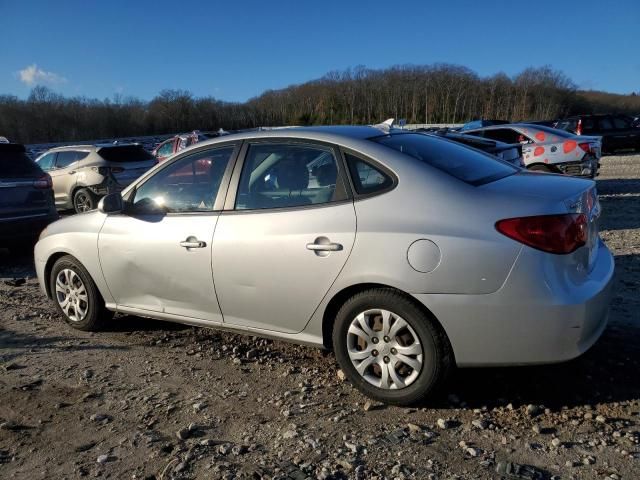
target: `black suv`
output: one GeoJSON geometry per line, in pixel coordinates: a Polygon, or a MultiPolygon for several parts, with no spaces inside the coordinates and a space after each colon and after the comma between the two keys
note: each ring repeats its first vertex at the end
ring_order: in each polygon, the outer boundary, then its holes
{"type": "Polygon", "coordinates": [[[640,126],[633,126],[633,119],[624,115],[596,114],[598,115],[583,115],[575,116],[560,120],[555,124],[555,128],[565,130],[578,135],[602,136],[602,149],[603,153],[611,153],[618,150],[629,149],[640,151],[640,126]]]}
{"type": "Polygon", "coordinates": [[[0,248],[5,247],[14,248],[18,250],[31,250],[41,231],[45,226],[58,218],[55,206],[51,178],[26,155],[25,147],[20,144],[0,143],[0,248]]]}

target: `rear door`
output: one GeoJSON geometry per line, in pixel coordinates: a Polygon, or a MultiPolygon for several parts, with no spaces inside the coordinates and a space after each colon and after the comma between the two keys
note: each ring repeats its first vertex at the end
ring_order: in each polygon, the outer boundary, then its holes
{"type": "Polygon", "coordinates": [[[353,203],[347,194],[344,169],[338,151],[331,146],[314,143],[298,143],[283,140],[251,143],[245,146],[246,155],[236,168],[225,207],[226,211],[220,216],[214,237],[213,252],[213,272],[219,301],[226,323],[238,326],[293,333],[301,331],[341,271],[352,249],[356,232],[356,219],[353,203]]]}
{"type": "Polygon", "coordinates": [[[127,186],[151,168],[156,165],[158,161],[153,155],[149,153],[140,145],[124,145],[120,146],[115,146],[103,147],[98,150],[98,154],[105,160],[114,179],[121,189],[127,186]]]}
{"type": "Polygon", "coordinates": [[[52,179],[53,183],[53,187],[56,206],[60,208],[65,208],[71,206],[71,194],[76,183],[77,178],[75,168],[79,159],[88,155],[88,152],[82,152],[70,150],[66,151],[60,151],[56,153],[54,165],[48,172],[52,179]]]}

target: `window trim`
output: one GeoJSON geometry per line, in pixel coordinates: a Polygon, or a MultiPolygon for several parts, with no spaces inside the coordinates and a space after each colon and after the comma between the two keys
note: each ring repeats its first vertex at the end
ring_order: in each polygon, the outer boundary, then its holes
{"type": "Polygon", "coordinates": [[[349,185],[354,201],[362,200],[387,193],[395,189],[399,182],[397,175],[387,167],[379,162],[361,153],[346,147],[341,147],[340,149],[343,163],[345,168],[348,173],[349,181],[349,185]],[[392,181],[391,185],[383,189],[374,192],[362,194],[357,193],[353,179],[347,162],[346,154],[353,156],[366,163],[388,176],[392,181]]]}
{"type": "Polygon", "coordinates": [[[234,147],[230,158],[224,172],[214,203],[212,210],[195,212],[168,212],[162,214],[168,216],[182,216],[205,215],[218,214],[223,210],[224,202],[229,186],[229,182],[240,152],[243,142],[236,139],[236,140],[204,145],[200,145],[196,148],[184,150],[180,152],[172,158],[158,165],[157,168],[152,168],[129,187],[123,191],[123,199],[125,206],[123,214],[133,216],[134,212],[128,211],[127,206],[132,206],[131,202],[134,197],[137,190],[148,181],[163,170],[180,161],[186,157],[209,150],[216,150],[230,147],[234,147]]]}
{"type": "Polygon", "coordinates": [[[282,212],[320,208],[325,208],[351,202],[352,198],[349,181],[345,177],[346,173],[339,147],[333,144],[316,140],[308,139],[285,137],[266,137],[260,138],[245,139],[232,174],[231,179],[224,204],[222,214],[252,214],[282,212]],[[296,145],[321,146],[331,150],[335,158],[338,171],[337,179],[341,180],[344,187],[345,197],[335,201],[304,205],[258,209],[236,209],[235,207],[242,171],[247,158],[247,154],[251,145],[269,144],[271,143],[275,144],[296,145]]]}

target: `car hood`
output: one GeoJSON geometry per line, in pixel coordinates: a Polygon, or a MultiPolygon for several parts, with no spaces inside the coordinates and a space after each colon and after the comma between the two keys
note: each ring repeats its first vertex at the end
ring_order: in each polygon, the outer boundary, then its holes
{"type": "Polygon", "coordinates": [[[77,233],[98,234],[106,218],[106,215],[96,210],[88,212],[81,213],[62,218],[48,225],[41,233],[40,238],[41,239],[54,235],[73,232],[77,233]]]}

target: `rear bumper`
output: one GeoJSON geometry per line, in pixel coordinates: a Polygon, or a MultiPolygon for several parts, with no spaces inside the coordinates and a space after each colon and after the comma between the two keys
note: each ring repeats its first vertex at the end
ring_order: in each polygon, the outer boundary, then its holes
{"type": "Polygon", "coordinates": [[[600,165],[598,159],[592,156],[587,156],[580,161],[554,164],[563,174],[573,176],[585,177],[592,178],[598,175],[600,165]]]}
{"type": "Polygon", "coordinates": [[[58,213],[49,212],[42,214],[35,214],[28,216],[27,215],[18,217],[0,218],[0,245],[7,245],[22,240],[37,239],[43,229],[49,224],[58,219],[58,213]]]}
{"type": "MultiPolygon", "coordinates": [[[[458,366],[487,366],[541,364],[563,362],[577,357],[589,349],[599,338],[606,327],[614,273],[614,259],[605,245],[601,243],[596,261],[586,280],[580,284],[554,284],[557,279],[550,277],[539,279],[540,285],[523,285],[530,282],[507,282],[499,291],[488,295],[413,295],[431,311],[441,323],[449,337],[458,366]]],[[[525,262],[518,267],[529,270],[536,267],[525,262]]]]}

